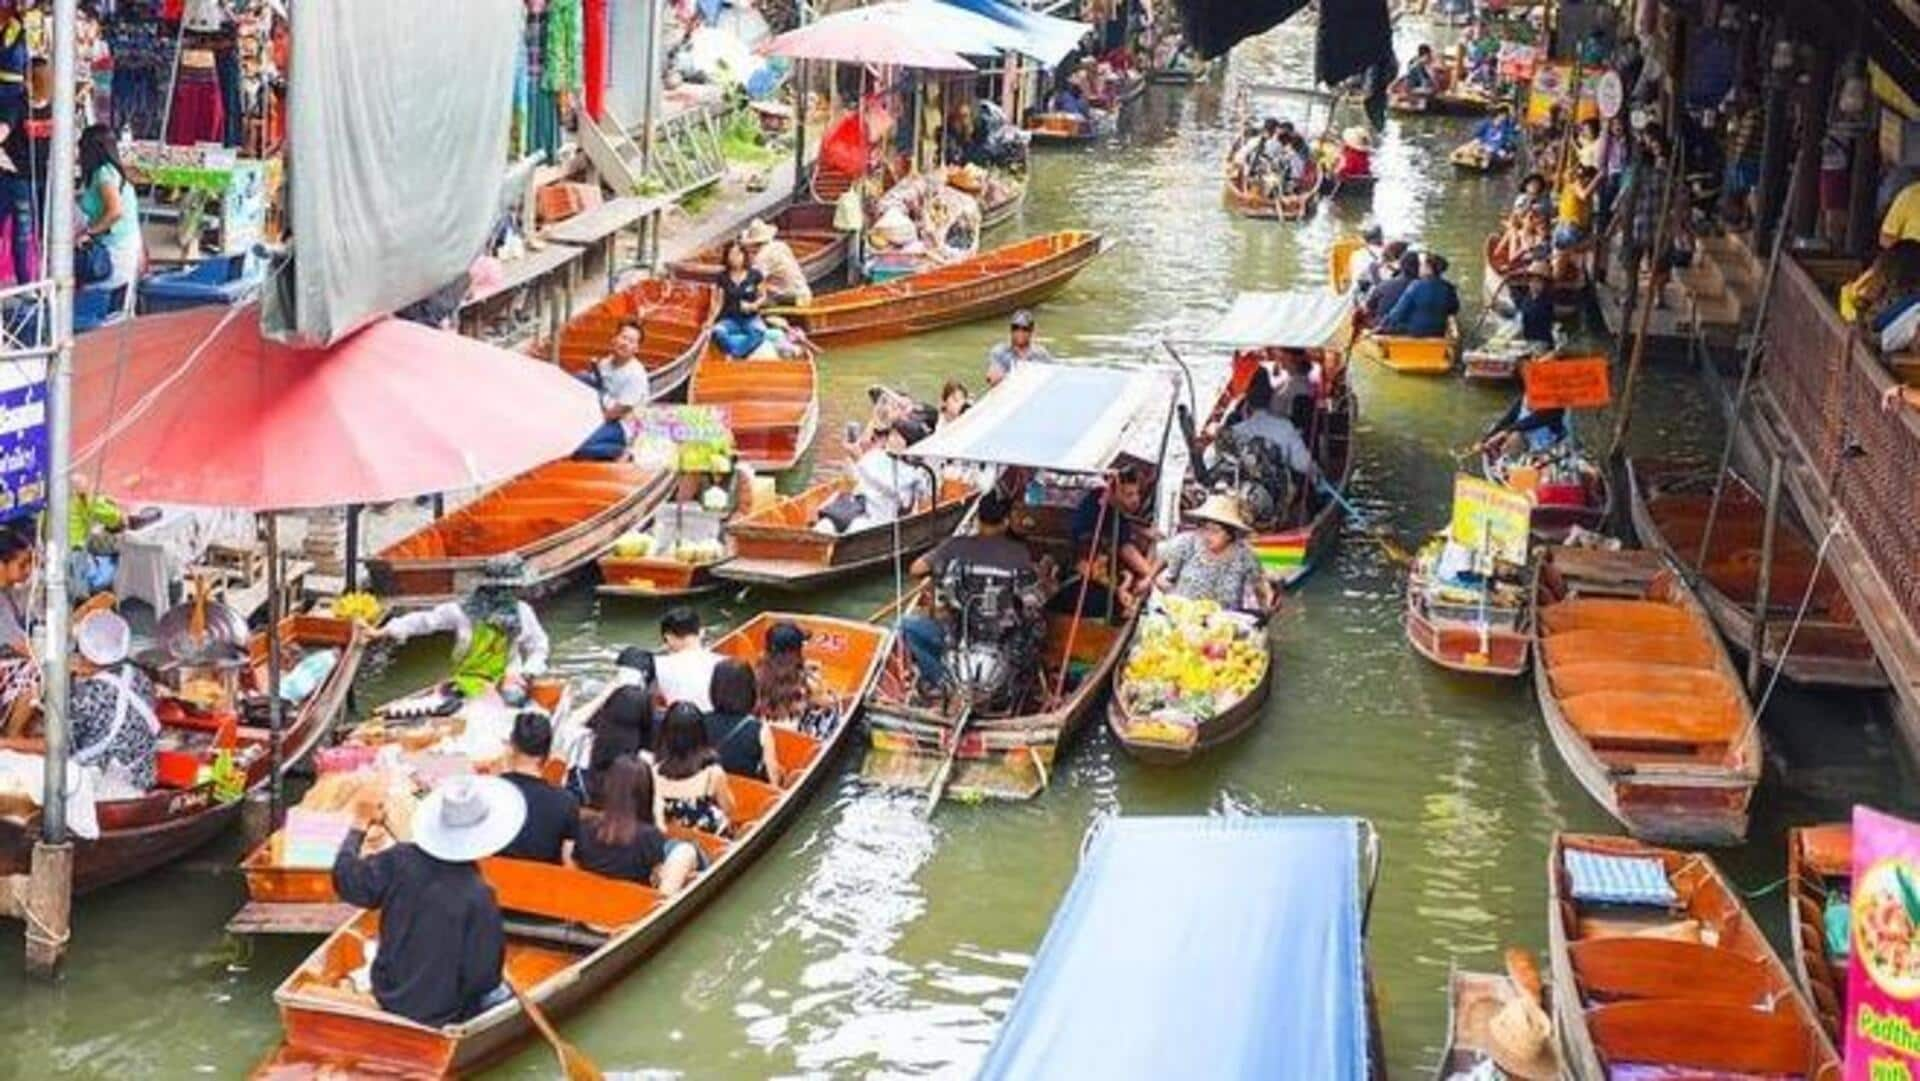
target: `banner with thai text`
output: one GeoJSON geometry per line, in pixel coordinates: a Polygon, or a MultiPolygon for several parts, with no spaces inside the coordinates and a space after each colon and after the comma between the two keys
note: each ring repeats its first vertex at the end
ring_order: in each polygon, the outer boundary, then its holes
{"type": "Polygon", "coordinates": [[[1507,563],[1522,564],[1527,562],[1532,504],[1526,495],[1466,474],[1456,474],[1450,534],[1455,542],[1474,551],[1484,550],[1493,557],[1507,563]]]}
{"type": "Polygon", "coordinates": [[[45,500],[47,449],[46,412],[47,390],[45,360],[23,360],[0,366],[0,521],[11,521],[37,515],[45,500]]]}
{"type": "Polygon", "coordinates": [[[1920,1074],[1920,826],[1861,806],[1854,809],[1852,852],[1852,895],[1846,941],[1849,947],[1845,1035],[1845,1076],[1848,1081],[1877,1081],[1888,1078],[1910,1078],[1920,1074]]]}
{"type": "Polygon", "coordinates": [[[1611,400],[1610,363],[1606,356],[1581,356],[1534,360],[1524,368],[1525,400],[1527,408],[1535,411],[1558,408],[1598,408],[1607,406],[1611,400]]]}

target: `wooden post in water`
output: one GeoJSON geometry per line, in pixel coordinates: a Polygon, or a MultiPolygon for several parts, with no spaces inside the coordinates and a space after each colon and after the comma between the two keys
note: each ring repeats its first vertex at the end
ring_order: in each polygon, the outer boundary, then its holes
{"type": "Polygon", "coordinates": [[[1760,558],[1755,589],[1753,625],[1749,638],[1749,651],[1746,672],[1746,683],[1750,697],[1758,691],[1767,636],[1767,614],[1769,610],[1771,579],[1784,470],[1784,457],[1776,454],[1771,460],[1767,488],[1760,558]]]}

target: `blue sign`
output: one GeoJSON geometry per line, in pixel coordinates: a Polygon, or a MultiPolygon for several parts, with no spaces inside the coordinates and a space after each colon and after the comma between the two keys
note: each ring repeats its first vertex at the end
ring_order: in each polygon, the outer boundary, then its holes
{"type": "Polygon", "coordinates": [[[46,368],[44,361],[24,361],[0,365],[0,521],[13,521],[37,514],[45,503],[47,475],[46,368]]]}

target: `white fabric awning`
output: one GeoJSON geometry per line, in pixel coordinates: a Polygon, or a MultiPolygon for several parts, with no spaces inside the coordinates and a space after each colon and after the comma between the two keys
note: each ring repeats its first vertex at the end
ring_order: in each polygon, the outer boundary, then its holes
{"type": "Polygon", "coordinates": [[[1036,468],[1086,474],[1105,472],[1126,452],[1155,462],[1175,384],[1169,369],[1107,365],[1021,362],[967,413],[904,452],[914,458],[1036,468]]]}
{"type": "Polygon", "coordinates": [[[1351,334],[1353,306],[1349,298],[1323,290],[1286,292],[1242,292],[1229,309],[1195,344],[1220,348],[1261,348],[1270,347],[1311,349],[1344,347],[1351,334]]]}

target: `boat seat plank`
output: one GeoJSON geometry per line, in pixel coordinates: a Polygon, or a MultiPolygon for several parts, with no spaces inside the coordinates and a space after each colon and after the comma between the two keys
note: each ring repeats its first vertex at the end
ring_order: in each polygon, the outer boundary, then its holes
{"type": "Polygon", "coordinates": [[[1578,597],[1542,608],[1541,627],[1551,633],[1584,629],[1671,634],[1689,633],[1693,626],[1686,612],[1676,606],[1658,601],[1640,601],[1617,598],[1578,597]]]}
{"type": "Polygon", "coordinates": [[[776,758],[783,772],[790,776],[810,765],[819,752],[821,741],[784,725],[772,723],[771,730],[776,758]]]}
{"type": "Polygon", "coordinates": [[[1654,635],[1602,630],[1575,630],[1541,636],[1541,647],[1549,667],[1568,662],[1609,660],[1692,668],[1717,668],[1717,644],[1696,635],[1654,635]]]}
{"type": "Polygon", "coordinates": [[[704,831],[693,829],[677,824],[669,824],[664,832],[671,838],[693,842],[700,848],[709,863],[720,858],[729,848],[732,843],[725,838],[704,831]]]}
{"type": "Polygon", "coordinates": [[[1707,1001],[1747,1007],[1765,1006],[1772,990],[1767,970],[1761,963],[1726,950],[1691,942],[1645,937],[1620,937],[1578,942],[1570,946],[1570,958],[1579,983],[1588,1001],[1671,997],[1683,988],[1689,1001],[1707,1001]]]}
{"type": "Polygon", "coordinates": [[[571,966],[578,957],[577,953],[544,945],[532,945],[523,940],[508,940],[503,976],[515,986],[525,989],[535,987],[549,978],[571,966]]]}
{"type": "Polygon", "coordinates": [[[1743,711],[1730,698],[1706,701],[1683,695],[1625,691],[1598,691],[1563,699],[1560,705],[1569,722],[1585,738],[1594,742],[1618,742],[1669,745],[1692,745],[1726,743],[1736,736],[1744,722],[1743,711]]]}
{"type": "Polygon", "coordinates": [[[1791,1011],[1769,1012],[1722,1004],[1669,999],[1647,999],[1606,1004],[1588,1011],[1587,1023],[1597,1049],[1609,1064],[1642,1063],[1663,1064],[1694,1069],[1804,1076],[1815,1062],[1813,1041],[1810,1032],[1791,1011]]]}
{"type": "Polygon", "coordinates": [[[620,927],[640,920],[660,904],[660,894],[645,886],[609,878],[579,869],[542,862],[496,857],[481,861],[482,872],[503,910],[580,923],[596,927],[620,927]]]}
{"type": "Polygon", "coordinates": [[[741,833],[764,817],[780,799],[780,790],[771,784],[751,778],[728,775],[727,780],[734,804],[732,819],[736,834],[741,833]]]}
{"type": "Polygon", "coordinates": [[[1547,672],[1553,691],[1562,698],[1600,691],[1640,692],[1716,698],[1729,696],[1734,692],[1721,673],[1715,670],[1615,661],[1583,661],[1563,659],[1558,665],[1548,665],[1547,672]]]}

